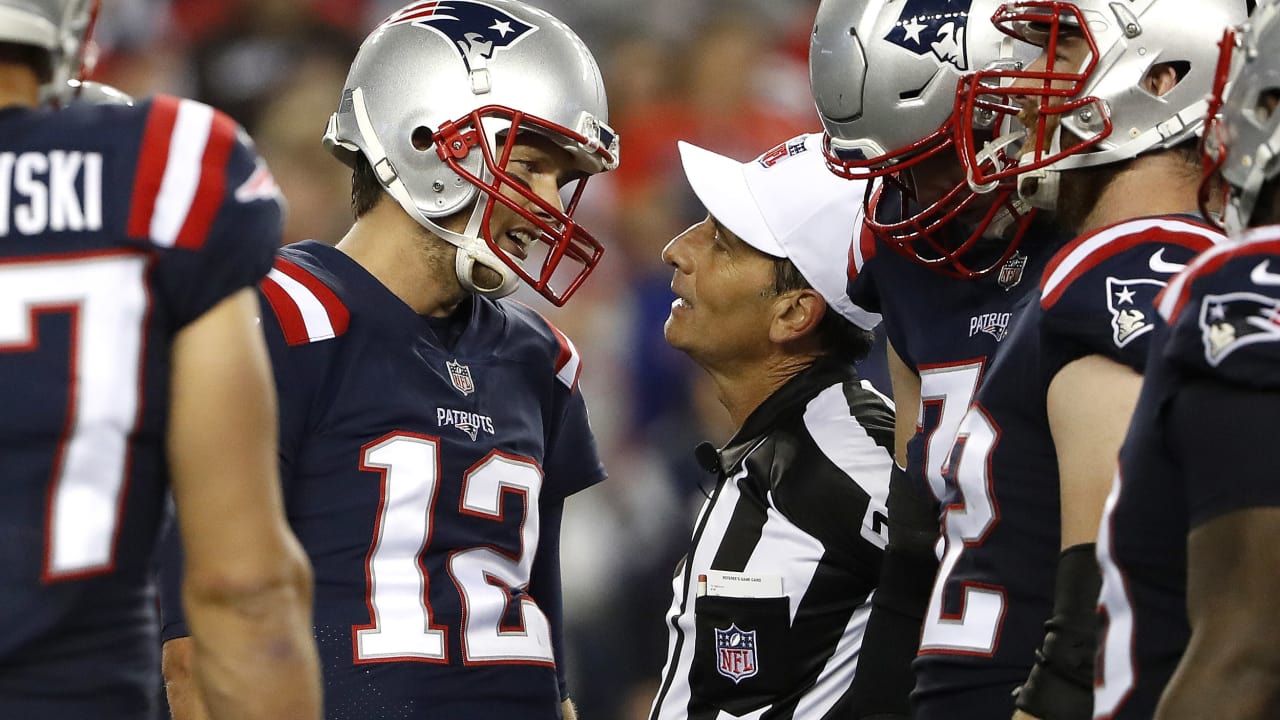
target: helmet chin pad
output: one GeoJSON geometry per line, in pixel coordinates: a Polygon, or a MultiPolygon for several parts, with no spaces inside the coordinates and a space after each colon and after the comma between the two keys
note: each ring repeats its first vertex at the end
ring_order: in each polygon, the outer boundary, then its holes
{"type": "Polygon", "coordinates": [[[520,279],[506,264],[493,257],[491,253],[478,253],[458,247],[455,256],[455,272],[459,282],[465,290],[494,299],[502,298],[511,294],[519,287],[520,279]],[[476,272],[481,268],[487,268],[496,274],[499,283],[491,287],[482,287],[475,282],[476,272]]]}

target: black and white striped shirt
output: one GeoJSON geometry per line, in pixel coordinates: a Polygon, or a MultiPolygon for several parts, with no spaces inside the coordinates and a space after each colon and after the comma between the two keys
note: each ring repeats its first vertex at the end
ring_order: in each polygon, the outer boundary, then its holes
{"type": "Polygon", "coordinates": [[[891,403],[859,378],[851,365],[822,359],[787,382],[755,410],[720,455],[720,482],[697,518],[690,551],[673,579],[674,599],[668,615],[669,655],[649,720],[743,718],[812,720],[847,716],[852,701],[851,688],[887,536],[885,508],[893,459],[893,413],[891,403]]]}

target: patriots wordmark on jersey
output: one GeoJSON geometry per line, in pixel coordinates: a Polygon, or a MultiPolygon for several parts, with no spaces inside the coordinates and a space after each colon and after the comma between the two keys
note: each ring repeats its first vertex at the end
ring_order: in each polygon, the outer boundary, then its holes
{"type": "MultiPolygon", "coordinates": [[[[326,712],[330,718],[400,717],[425,713],[447,720],[482,717],[558,718],[560,702],[560,584],[557,556],[560,509],[566,497],[604,478],[578,381],[581,364],[574,344],[536,312],[516,302],[473,296],[453,318],[421,317],[342,251],[310,240],[284,249],[262,287],[263,319],[280,399],[280,450],[287,514],[316,571],[315,630],[326,683],[326,712]]],[[[165,571],[165,637],[184,634],[176,577],[165,571]]]]}

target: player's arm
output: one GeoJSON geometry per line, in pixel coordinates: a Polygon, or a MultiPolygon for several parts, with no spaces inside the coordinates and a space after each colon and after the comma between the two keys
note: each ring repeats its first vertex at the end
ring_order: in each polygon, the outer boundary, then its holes
{"type": "Polygon", "coordinates": [[[907,467],[908,458],[908,443],[915,433],[919,421],[918,414],[920,406],[921,381],[919,375],[903,361],[890,342],[886,342],[887,366],[893,393],[895,412],[895,441],[894,456],[898,467],[907,467]]]}
{"type": "Polygon", "coordinates": [[[529,592],[547,619],[549,624],[562,705],[565,718],[576,717],[576,709],[571,700],[568,687],[565,659],[563,597],[560,555],[560,537],[564,505],[562,498],[545,497],[540,500],[539,516],[539,540],[530,577],[529,592]]]}
{"type": "Polygon", "coordinates": [[[1169,445],[1185,469],[1193,527],[1188,538],[1187,608],[1192,631],[1190,642],[1162,697],[1155,716],[1156,720],[1183,720],[1228,715],[1235,720],[1258,720],[1280,716],[1280,638],[1275,630],[1275,618],[1280,612],[1280,573],[1276,572],[1275,548],[1280,546],[1280,493],[1276,492],[1274,452],[1261,428],[1280,428],[1280,392],[1238,388],[1204,381],[1184,387],[1170,407],[1167,422],[1169,445]],[[1197,524],[1203,513],[1213,516],[1197,524]]]}
{"type": "Polygon", "coordinates": [[[286,524],[277,470],[275,393],[262,333],[255,321],[258,305],[254,290],[245,288],[223,300],[178,333],[172,352],[172,380],[168,444],[170,469],[185,559],[182,595],[193,639],[186,659],[170,653],[170,669],[181,663],[192,673],[212,719],[315,719],[322,714],[317,654],[311,632],[311,577],[309,564],[286,524]]]}
{"type": "Polygon", "coordinates": [[[1046,624],[1046,634],[1036,664],[1018,696],[1019,717],[1040,717],[1049,720],[1086,720],[1092,716],[1093,661],[1096,644],[1096,605],[1101,582],[1094,547],[1107,495],[1113,482],[1118,455],[1141,390],[1142,375],[1125,365],[1095,353],[1073,361],[1060,370],[1050,384],[1047,397],[1048,417],[1059,469],[1062,549],[1057,574],[1053,615],[1046,624]]]}
{"type": "Polygon", "coordinates": [[[164,679],[166,697],[172,720],[208,720],[209,715],[195,678],[194,669],[194,644],[190,636],[182,636],[164,642],[162,652],[162,672],[164,679]]]}
{"type": "Polygon", "coordinates": [[[1127,366],[1100,355],[1089,355],[1069,363],[1053,378],[1048,391],[1048,416],[1059,468],[1062,524],[1061,549],[1095,542],[1105,503],[1113,482],[1119,451],[1128,429],[1142,384],[1142,375],[1127,366]]]}
{"type": "Polygon", "coordinates": [[[905,471],[908,442],[915,433],[920,402],[920,378],[901,358],[890,343],[887,347],[887,361],[895,402],[895,467],[891,476],[888,502],[889,540],[865,635],[853,690],[857,718],[894,720],[910,718],[909,695],[915,684],[911,663],[918,650],[922,623],[938,564],[934,548],[938,533],[937,505],[932,498],[922,494],[905,471]]]}

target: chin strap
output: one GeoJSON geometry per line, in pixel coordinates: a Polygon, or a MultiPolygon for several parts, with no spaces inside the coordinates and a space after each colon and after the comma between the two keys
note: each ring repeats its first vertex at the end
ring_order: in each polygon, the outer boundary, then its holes
{"type": "MultiPolygon", "coordinates": [[[[1030,206],[1050,212],[1056,211],[1061,187],[1061,171],[1048,166],[1017,175],[1017,186],[1019,198],[1030,206]]],[[[1047,156],[1053,157],[1061,154],[1062,126],[1060,122],[1053,134],[1047,156]]]]}
{"type": "Polygon", "coordinates": [[[1004,158],[1019,157],[1021,146],[1025,143],[1027,136],[1026,130],[1021,130],[1006,133],[985,143],[982,148],[974,155],[975,165],[971,167],[966,167],[966,180],[971,190],[980,194],[986,194],[996,189],[1000,183],[996,181],[981,183],[976,182],[974,175],[974,167],[981,167],[988,165],[998,171],[1005,162],[1004,158]]]}
{"type": "Polygon", "coordinates": [[[487,204],[485,193],[479,191],[463,234],[446,229],[422,212],[386,155],[385,150],[378,139],[364,102],[362,88],[355,88],[351,93],[352,107],[358,129],[365,145],[364,152],[380,182],[387,191],[414,220],[456,248],[455,273],[463,289],[493,298],[499,298],[513,293],[519,286],[519,276],[491,250],[482,237],[484,211],[487,204]],[[500,282],[492,287],[477,287],[474,278],[477,265],[491,270],[499,276],[500,282]]]}
{"type": "Polygon", "coordinates": [[[1043,168],[1018,175],[1017,182],[1019,198],[1030,206],[1050,212],[1056,211],[1061,187],[1061,176],[1060,171],[1043,168]]]}
{"type": "Polygon", "coordinates": [[[1009,205],[1003,205],[994,216],[983,233],[983,238],[994,239],[1008,239],[1011,230],[1022,222],[1035,209],[1020,197],[1015,198],[1011,197],[1006,201],[1009,205]]]}
{"type": "Polygon", "coordinates": [[[475,203],[464,234],[460,235],[447,230],[428,220],[430,228],[457,248],[455,256],[455,273],[463,289],[496,299],[509,295],[519,288],[520,277],[494,254],[480,236],[485,205],[482,192],[475,203]],[[475,283],[476,264],[496,272],[500,280],[496,286],[489,288],[478,287],[475,283]]]}

